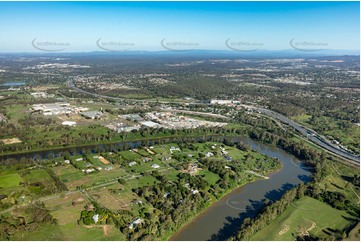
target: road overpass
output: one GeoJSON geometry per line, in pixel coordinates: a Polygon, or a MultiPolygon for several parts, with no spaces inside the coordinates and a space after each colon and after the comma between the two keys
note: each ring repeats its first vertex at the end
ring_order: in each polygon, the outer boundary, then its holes
{"type": "Polygon", "coordinates": [[[243,107],[260,112],[261,113],[279,120],[284,123],[292,127],[303,135],[307,137],[307,139],[327,150],[340,156],[357,163],[358,165],[360,162],[360,157],[350,153],[345,150],[342,149],[329,141],[324,137],[318,134],[318,133],[311,129],[303,126],[292,120],[280,114],[270,110],[264,108],[253,106],[241,104],[243,107]]]}

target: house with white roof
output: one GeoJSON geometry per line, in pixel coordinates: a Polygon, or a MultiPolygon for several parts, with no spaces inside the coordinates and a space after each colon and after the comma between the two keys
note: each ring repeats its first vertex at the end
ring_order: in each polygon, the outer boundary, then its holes
{"type": "Polygon", "coordinates": [[[157,164],[153,164],[151,167],[155,169],[157,169],[161,167],[157,164]]]}

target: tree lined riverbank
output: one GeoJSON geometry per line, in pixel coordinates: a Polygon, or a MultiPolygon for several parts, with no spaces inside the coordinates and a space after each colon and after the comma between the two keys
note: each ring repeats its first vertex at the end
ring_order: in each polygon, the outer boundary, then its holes
{"type": "Polygon", "coordinates": [[[274,201],[278,199],[287,191],[296,185],[304,181],[308,181],[311,173],[304,167],[302,163],[293,156],[280,149],[257,142],[250,139],[245,138],[241,140],[256,151],[268,156],[275,157],[282,163],[282,168],[276,172],[269,175],[270,179],[263,179],[252,182],[235,189],[222,199],[216,202],[177,233],[171,237],[171,240],[181,241],[196,240],[227,240],[229,237],[234,236],[238,228],[245,218],[250,217],[254,217],[263,207],[266,200],[274,201]]]}

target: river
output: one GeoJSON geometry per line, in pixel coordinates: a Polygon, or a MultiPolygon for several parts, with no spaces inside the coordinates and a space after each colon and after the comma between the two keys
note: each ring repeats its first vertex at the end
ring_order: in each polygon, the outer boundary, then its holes
{"type": "MultiPolygon", "coordinates": [[[[192,240],[200,241],[211,240],[225,240],[235,233],[245,218],[250,217],[254,217],[263,206],[265,199],[274,201],[280,198],[284,192],[303,181],[308,181],[311,172],[305,167],[293,156],[278,148],[269,146],[245,137],[202,136],[193,139],[197,142],[204,141],[210,141],[209,137],[221,142],[225,138],[233,142],[237,142],[241,141],[251,146],[252,149],[269,156],[278,158],[282,164],[282,168],[278,171],[270,175],[270,179],[256,181],[245,185],[236,189],[219,201],[214,204],[175,234],[170,240],[181,240],[185,241],[192,240]]],[[[98,148],[105,151],[134,148],[138,147],[142,145],[141,141],[127,142],[120,142],[109,145],[96,145],[73,148],[62,148],[56,150],[7,155],[0,157],[0,160],[11,158],[19,159],[23,158],[43,159],[47,159],[60,156],[67,150],[72,154],[81,154],[84,148],[88,149],[95,153],[98,148]]],[[[161,139],[145,141],[146,145],[155,145],[161,139]]],[[[176,142],[174,140],[169,142],[176,142]]]]}
{"type": "Polygon", "coordinates": [[[240,138],[240,140],[250,145],[255,150],[261,153],[269,156],[278,158],[282,163],[282,169],[270,175],[270,179],[264,180],[259,180],[245,185],[236,189],[213,205],[174,235],[170,240],[186,241],[193,240],[197,241],[216,240],[225,240],[234,234],[240,226],[243,220],[247,217],[254,217],[257,212],[263,207],[263,203],[265,199],[273,201],[279,199],[282,195],[286,191],[302,181],[308,181],[311,173],[293,156],[280,149],[259,143],[247,138],[240,138]]]}

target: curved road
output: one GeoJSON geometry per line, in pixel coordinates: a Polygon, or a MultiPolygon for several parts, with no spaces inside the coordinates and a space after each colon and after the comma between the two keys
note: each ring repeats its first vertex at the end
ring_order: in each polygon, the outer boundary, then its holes
{"type": "Polygon", "coordinates": [[[289,125],[302,134],[302,135],[306,136],[309,140],[325,149],[330,151],[349,160],[351,160],[354,164],[358,164],[359,166],[360,161],[360,157],[350,153],[333,144],[325,138],[318,134],[313,130],[305,127],[292,120],[291,120],[284,116],[280,114],[270,110],[263,108],[253,106],[245,105],[241,105],[241,106],[257,111],[266,115],[277,119],[284,123],[289,125]]]}
{"type": "MultiPolygon", "coordinates": [[[[313,130],[305,127],[290,119],[280,114],[270,110],[264,108],[241,104],[241,106],[254,110],[281,121],[282,122],[289,125],[306,137],[315,144],[337,155],[347,159],[353,164],[360,165],[360,157],[350,153],[333,144],[325,138],[317,133],[313,130]]],[[[124,101],[124,100],[140,102],[149,102],[168,103],[172,103],[166,101],[144,100],[130,99],[120,98],[102,95],[97,94],[86,91],[81,89],[76,86],[73,80],[68,81],[68,86],[76,91],[80,92],[97,97],[102,98],[124,101]]]]}

